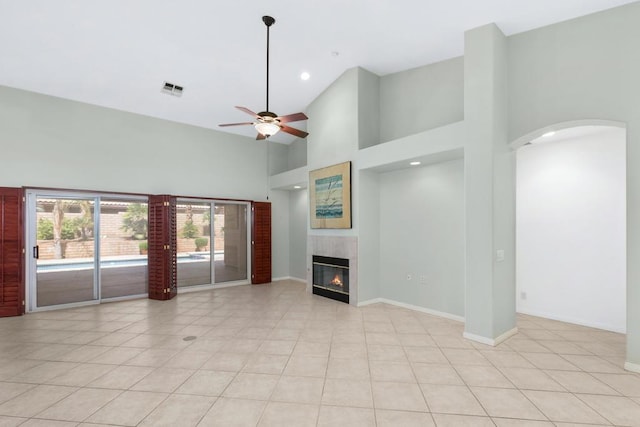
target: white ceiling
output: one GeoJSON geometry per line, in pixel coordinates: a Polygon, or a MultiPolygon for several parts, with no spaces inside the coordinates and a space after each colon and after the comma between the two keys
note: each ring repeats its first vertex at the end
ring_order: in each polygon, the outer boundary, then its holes
{"type": "MultiPolygon", "coordinates": [[[[318,0],[241,1],[195,0],[0,0],[0,85],[13,87],[203,127],[255,137],[252,127],[217,128],[218,123],[251,121],[251,117],[232,107],[239,104],[257,112],[265,108],[265,61],[266,29],[260,17],[271,14],[277,21],[271,29],[271,77],[270,110],[282,115],[301,111],[344,71],[357,65],[381,75],[413,68],[463,54],[463,38],[466,30],[493,22],[509,35],[631,2],[627,0],[318,0]],[[184,86],[183,97],[166,96],[159,90],[166,80],[184,86]],[[298,76],[307,70],[312,78],[304,83],[298,76]]],[[[278,134],[273,140],[286,143],[294,138],[278,134]]],[[[304,121],[291,124],[304,129],[304,121]]]]}

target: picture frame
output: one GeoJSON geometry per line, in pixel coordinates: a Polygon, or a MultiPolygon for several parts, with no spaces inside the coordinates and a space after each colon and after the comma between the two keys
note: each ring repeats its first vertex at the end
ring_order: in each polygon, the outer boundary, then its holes
{"type": "Polygon", "coordinates": [[[351,212],[351,161],[342,163],[311,171],[309,177],[310,216],[312,229],[348,229],[352,227],[351,212]]]}

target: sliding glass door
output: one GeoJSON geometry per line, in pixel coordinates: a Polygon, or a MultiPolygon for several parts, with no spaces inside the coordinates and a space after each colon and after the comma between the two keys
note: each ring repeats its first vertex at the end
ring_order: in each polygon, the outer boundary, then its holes
{"type": "Polygon", "coordinates": [[[221,283],[248,279],[248,222],[247,217],[248,211],[247,204],[218,203],[215,205],[217,214],[216,218],[217,224],[217,232],[220,239],[216,239],[215,264],[215,273],[216,283],[221,283]]]}
{"type": "Polygon", "coordinates": [[[31,248],[35,266],[35,280],[37,284],[35,295],[38,307],[94,301],[99,299],[96,276],[95,211],[95,198],[50,197],[36,197],[34,222],[35,230],[35,243],[31,248]]]}
{"type": "Polygon", "coordinates": [[[100,197],[100,229],[99,254],[101,300],[126,297],[138,295],[146,295],[148,291],[147,269],[148,231],[148,205],[146,199],[125,199],[100,197]]]}
{"type": "Polygon", "coordinates": [[[28,265],[29,273],[28,312],[55,306],[70,306],[97,303],[103,300],[143,295],[147,294],[147,200],[139,198],[108,197],[101,195],[89,195],[70,192],[59,192],[39,190],[27,190],[27,224],[29,248],[28,265]]]}
{"type": "MultiPolygon", "coordinates": [[[[148,202],[146,198],[112,195],[44,190],[27,190],[28,292],[27,311],[97,303],[101,301],[148,295],[148,282],[147,242],[148,236],[148,202]]],[[[249,204],[245,202],[213,201],[179,199],[177,213],[177,264],[178,287],[182,289],[197,286],[209,286],[244,283],[248,281],[250,268],[249,245],[249,204]]]]}
{"type": "Polygon", "coordinates": [[[213,284],[211,265],[211,227],[212,219],[210,202],[196,202],[188,200],[178,200],[177,211],[177,264],[178,289],[187,287],[213,284]]]}
{"type": "Polygon", "coordinates": [[[184,288],[247,281],[249,266],[248,224],[248,204],[240,202],[221,202],[197,201],[189,199],[179,199],[177,213],[178,235],[178,289],[184,288]]]}

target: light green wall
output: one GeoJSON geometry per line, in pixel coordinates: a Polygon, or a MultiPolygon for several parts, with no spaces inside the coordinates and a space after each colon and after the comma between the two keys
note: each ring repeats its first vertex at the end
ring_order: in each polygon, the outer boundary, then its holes
{"type": "Polygon", "coordinates": [[[640,119],[640,104],[638,100],[640,93],[640,52],[637,41],[640,37],[640,1],[628,5],[512,36],[508,38],[509,76],[509,139],[513,140],[534,130],[559,122],[587,119],[604,119],[631,122],[640,119]]]}
{"type": "Polygon", "coordinates": [[[464,318],[464,238],[464,182],[463,159],[379,174],[379,201],[380,297],[464,318]],[[406,280],[409,273],[411,280],[406,280]]]}
{"type": "Polygon", "coordinates": [[[307,246],[308,218],[308,192],[306,188],[298,191],[290,191],[289,212],[289,254],[290,276],[296,278],[306,281],[307,275],[307,260],[306,256],[307,246]]]}
{"type": "Polygon", "coordinates": [[[379,143],[380,139],[379,135],[380,129],[379,111],[380,101],[380,78],[376,75],[362,68],[358,68],[358,116],[360,119],[358,122],[358,148],[362,149],[379,143]]]}
{"type": "Polygon", "coordinates": [[[264,144],[268,146],[269,158],[269,171],[271,175],[281,173],[289,170],[288,160],[289,150],[287,145],[279,143],[275,143],[266,141],[262,141],[261,144],[264,144]]]}
{"type": "Polygon", "coordinates": [[[354,159],[358,146],[358,68],[353,68],[345,72],[311,103],[307,109],[310,119],[308,123],[308,130],[307,163],[310,171],[354,159]]]}
{"type": "Polygon", "coordinates": [[[603,119],[625,122],[627,126],[627,361],[635,365],[636,370],[640,369],[640,101],[640,50],[637,45],[640,38],[640,2],[635,3],[513,36],[508,39],[509,71],[509,139],[513,140],[534,130],[566,121],[590,119],[603,119]]]}
{"type": "Polygon", "coordinates": [[[291,170],[306,166],[307,164],[307,139],[298,139],[294,140],[288,147],[288,170],[291,170]]]}
{"type": "Polygon", "coordinates": [[[280,191],[276,190],[271,192],[269,198],[272,205],[272,237],[272,278],[275,279],[289,276],[290,266],[289,264],[290,222],[289,199],[290,191],[280,191]]]}
{"type": "Polygon", "coordinates": [[[246,138],[186,125],[0,86],[0,145],[4,152],[0,159],[0,186],[33,186],[211,197],[239,198],[265,200],[267,194],[266,171],[266,146],[246,138]]]}
{"type": "Polygon", "coordinates": [[[360,211],[359,221],[361,232],[358,238],[359,257],[358,262],[358,291],[357,295],[359,303],[380,298],[381,267],[380,252],[380,243],[381,239],[380,228],[380,185],[379,174],[372,171],[359,171],[360,192],[358,196],[360,211]]]}
{"type": "Polygon", "coordinates": [[[401,72],[385,75],[380,78],[380,132],[379,137],[381,142],[386,142],[462,120],[464,115],[464,60],[462,56],[444,61],[401,72]]]}

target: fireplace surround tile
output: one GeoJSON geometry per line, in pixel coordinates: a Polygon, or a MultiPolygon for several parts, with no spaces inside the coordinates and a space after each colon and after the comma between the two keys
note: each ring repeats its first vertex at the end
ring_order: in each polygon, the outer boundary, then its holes
{"type": "Polygon", "coordinates": [[[358,284],[357,280],[358,274],[358,265],[357,261],[358,255],[358,241],[356,236],[329,236],[309,235],[307,241],[307,263],[308,267],[307,272],[307,292],[312,293],[312,255],[340,258],[344,258],[349,260],[349,304],[356,306],[358,300],[357,296],[358,284]]]}

